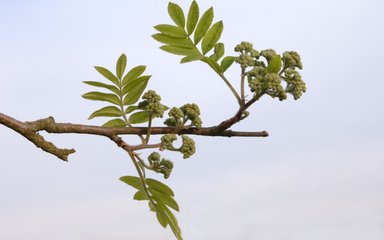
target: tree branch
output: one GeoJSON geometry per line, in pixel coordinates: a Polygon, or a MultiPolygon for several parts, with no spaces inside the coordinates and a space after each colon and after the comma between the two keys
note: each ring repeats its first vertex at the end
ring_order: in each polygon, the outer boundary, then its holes
{"type": "MultiPolygon", "coordinates": [[[[53,117],[27,122],[21,122],[7,115],[0,113],[0,124],[5,126],[17,132],[25,137],[39,148],[54,155],[67,162],[68,155],[75,152],[75,149],[62,149],[57,147],[52,143],[47,141],[37,133],[40,131],[45,131],[49,133],[63,134],[66,133],[82,134],[97,135],[107,137],[117,143],[119,138],[118,135],[134,135],[145,134],[149,131],[147,127],[138,127],[112,128],[88,125],[65,123],[56,123],[53,117]]],[[[235,116],[223,122],[217,126],[200,128],[179,129],[172,127],[151,127],[151,135],[160,135],[170,133],[174,133],[179,135],[184,134],[207,136],[234,137],[267,137],[268,135],[267,131],[255,132],[246,132],[227,130],[230,127],[235,123],[241,120],[242,113],[249,105],[244,108],[241,108],[235,116]]],[[[128,148],[131,146],[128,145],[123,148],[128,148]]]]}

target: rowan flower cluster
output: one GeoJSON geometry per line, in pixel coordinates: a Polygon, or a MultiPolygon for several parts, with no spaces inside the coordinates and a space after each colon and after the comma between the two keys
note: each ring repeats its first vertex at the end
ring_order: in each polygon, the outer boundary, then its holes
{"type": "Polygon", "coordinates": [[[200,111],[199,106],[193,103],[191,104],[186,104],[179,108],[175,107],[171,108],[171,109],[168,113],[169,117],[165,120],[164,124],[171,127],[182,127],[189,121],[191,122],[190,126],[194,126],[198,128],[202,128],[202,121],[200,117],[200,111]]]}
{"type": "Polygon", "coordinates": [[[246,42],[242,42],[235,47],[235,51],[239,52],[239,56],[235,58],[236,63],[240,64],[244,74],[248,81],[251,92],[253,92],[255,96],[260,97],[265,94],[280,100],[285,100],[287,97],[287,93],[292,94],[295,100],[301,97],[302,93],[306,91],[306,87],[305,84],[297,70],[303,68],[299,54],[297,52],[291,51],[284,52],[282,56],[278,55],[275,50],[270,49],[263,50],[259,52],[253,48],[253,44],[246,42]],[[283,86],[283,82],[285,82],[285,86],[283,86]]]}
{"type": "Polygon", "coordinates": [[[157,152],[153,152],[148,156],[148,160],[150,164],[150,165],[156,173],[157,172],[162,173],[165,179],[167,179],[170,175],[172,171],[173,167],[173,162],[164,158],[160,160],[161,157],[159,153],[157,152]]]}
{"type": "Polygon", "coordinates": [[[165,109],[164,105],[160,104],[161,98],[155,91],[151,90],[150,90],[143,94],[142,99],[144,99],[144,101],[140,102],[138,106],[139,108],[149,112],[151,113],[153,117],[163,117],[163,116],[165,109]]]}

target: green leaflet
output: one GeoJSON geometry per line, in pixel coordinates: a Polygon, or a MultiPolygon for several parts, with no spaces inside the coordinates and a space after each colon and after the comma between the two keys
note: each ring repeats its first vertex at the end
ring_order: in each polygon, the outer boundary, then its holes
{"type": "Polygon", "coordinates": [[[140,191],[144,191],[143,183],[139,177],[131,176],[123,176],[118,179],[121,180],[121,181],[140,191]]]}
{"type": "Polygon", "coordinates": [[[145,192],[141,191],[137,191],[139,192],[136,192],[133,198],[135,200],[141,201],[142,200],[149,200],[147,194],[146,196],[145,192]]]}
{"type": "Polygon", "coordinates": [[[103,67],[97,66],[95,66],[95,68],[99,73],[112,82],[117,86],[121,85],[120,84],[120,83],[116,76],[107,69],[103,67]]]}
{"type": "Polygon", "coordinates": [[[120,109],[114,106],[106,106],[108,107],[104,107],[94,112],[89,116],[88,120],[92,119],[96,117],[119,117],[123,115],[120,109]]]}
{"type": "Polygon", "coordinates": [[[119,118],[114,119],[110,120],[102,125],[104,127],[116,128],[119,127],[126,127],[126,122],[119,118]]]}
{"type": "Polygon", "coordinates": [[[187,30],[188,36],[192,34],[194,29],[195,29],[197,23],[199,18],[199,8],[197,3],[195,2],[197,1],[193,1],[190,6],[187,19],[187,30]]]}
{"type": "Polygon", "coordinates": [[[194,61],[198,60],[202,60],[204,57],[203,55],[196,51],[197,53],[192,54],[185,57],[181,59],[180,63],[185,63],[194,61]]]}
{"type": "Polygon", "coordinates": [[[156,204],[155,209],[156,207],[156,212],[160,212],[167,217],[168,224],[169,224],[173,232],[177,238],[178,240],[182,240],[181,231],[178,225],[177,219],[176,218],[171,211],[165,205],[161,204],[156,204]]]}
{"type": "Polygon", "coordinates": [[[171,188],[166,185],[163,183],[154,179],[148,178],[146,180],[146,184],[151,188],[163,193],[167,195],[174,196],[174,193],[171,188]]]}
{"type": "Polygon", "coordinates": [[[168,7],[168,13],[169,15],[176,24],[177,25],[182,28],[184,28],[185,24],[185,17],[182,8],[178,5],[174,3],[169,2],[168,7]]]}
{"type": "Polygon", "coordinates": [[[281,59],[279,55],[275,55],[271,60],[268,65],[267,68],[266,68],[269,73],[278,73],[280,71],[282,64],[282,63],[281,59]]]}
{"type": "Polygon", "coordinates": [[[187,37],[185,38],[177,38],[166,35],[164,34],[159,33],[152,35],[152,37],[159,42],[169,45],[183,47],[190,48],[194,48],[194,46],[193,42],[188,39],[187,37]]]}
{"type": "Polygon", "coordinates": [[[119,89],[116,87],[112,85],[106,84],[101,82],[93,81],[82,81],[86,84],[97,87],[101,87],[109,90],[114,93],[118,95],[119,93],[119,89]]]}
{"type": "Polygon", "coordinates": [[[138,106],[130,106],[126,108],[125,113],[128,114],[138,109],[138,106]]]}
{"type": "Polygon", "coordinates": [[[213,8],[211,7],[205,12],[199,21],[195,31],[194,38],[194,43],[197,45],[203,37],[204,37],[212,23],[214,15],[213,8]]]}
{"type": "Polygon", "coordinates": [[[167,52],[177,55],[185,55],[183,56],[193,55],[197,53],[198,51],[197,52],[196,48],[188,48],[175,46],[169,45],[164,45],[159,48],[167,52]]]}
{"type": "Polygon", "coordinates": [[[142,111],[134,113],[129,117],[129,122],[133,124],[137,124],[147,122],[149,121],[150,113],[147,111],[142,111]]]}
{"type": "Polygon", "coordinates": [[[122,91],[125,96],[123,101],[124,105],[129,105],[133,104],[137,102],[144,91],[146,87],[151,76],[149,75],[147,76],[142,76],[126,84],[122,91]]]}
{"type": "Polygon", "coordinates": [[[184,29],[176,26],[165,24],[158,24],[160,25],[156,25],[154,28],[163,34],[166,35],[173,37],[179,38],[183,38],[187,37],[187,36],[184,29]]]}
{"type": "Polygon", "coordinates": [[[125,54],[122,54],[119,58],[116,65],[116,74],[118,79],[121,79],[126,67],[127,59],[125,54]]]}
{"type": "Polygon", "coordinates": [[[177,211],[179,211],[179,207],[177,203],[173,198],[172,196],[164,194],[164,193],[157,191],[151,188],[149,188],[149,190],[152,195],[152,197],[156,202],[161,203],[168,206],[177,211]]]}
{"type": "Polygon", "coordinates": [[[169,223],[169,218],[166,213],[162,210],[155,210],[157,219],[161,226],[163,226],[165,229],[166,227],[169,223]]]}
{"type": "Polygon", "coordinates": [[[224,60],[222,60],[220,65],[223,73],[232,65],[235,59],[235,57],[231,56],[227,56],[222,59],[224,60]]]}
{"type": "Polygon", "coordinates": [[[221,20],[213,25],[212,26],[206,34],[203,39],[202,44],[202,51],[204,55],[214,47],[220,38],[223,30],[223,23],[221,20]]]}
{"type": "Polygon", "coordinates": [[[215,61],[217,62],[224,54],[225,52],[224,44],[222,43],[217,43],[214,48],[214,54],[211,55],[210,58],[215,61]]]}
{"type": "Polygon", "coordinates": [[[131,69],[125,76],[122,81],[122,86],[124,86],[130,82],[136,79],[145,71],[146,67],[147,66],[140,65],[131,69]]]}
{"type": "Polygon", "coordinates": [[[90,100],[102,101],[106,101],[112,103],[116,105],[118,105],[120,104],[120,100],[119,99],[116,95],[112,94],[103,93],[99,92],[89,92],[87,93],[82,95],[83,98],[90,100]]]}

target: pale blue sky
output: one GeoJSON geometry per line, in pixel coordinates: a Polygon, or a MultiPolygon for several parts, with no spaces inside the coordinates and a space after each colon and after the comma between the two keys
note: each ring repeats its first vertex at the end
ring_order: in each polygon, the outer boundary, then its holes
{"type": "MultiPolygon", "coordinates": [[[[266,1],[211,1],[198,1],[201,10],[214,6],[216,20],[224,20],[223,42],[229,55],[237,43],[244,40],[253,42],[257,49],[275,48],[279,53],[294,49],[301,54],[304,66],[302,74],[309,91],[298,101],[288,100],[284,102],[265,98],[251,108],[251,116],[233,129],[250,131],[267,130],[271,137],[260,139],[233,139],[195,137],[198,149],[196,156],[185,160],[174,154],[175,171],[167,182],[174,190],[182,211],[177,215],[186,240],[210,240],[254,239],[261,240],[382,240],[384,236],[384,93],[384,82],[381,71],[384,52],[384,3],[378,0],[266,1]]],[[[180,57],[162,52],[150,35],[154,33],[153,25],[171,22],[166,11],[167,1],[42,1],[0,1],[0,69],[1,73],[0,111],[21,120],[33,120],[53,115],[58,122],[101,124],[100,120],[86,121],[88,115],[102,105],[84,100],[79,96],[92,89],[81,82],[87,80],[102,80],[92,66],[99,65],[112,68],[121,52],[127,55],[129,68],[143,63],[148,66],[147,73],[153,75],[149,87],[158,91],[166,105],[180,105],[189,101],[200,104],[204,125],[211,125],[231,116],[236,109],[236,102],[219,78],[202,63],[179,64],[180,57]]],[[[59,146],[77,148],[67,164],[43,152],[15,133],[0,126],[0,239],[15,240],[71,240],[172,239],[172,231],[162,229],[145,204],[131,200],[134,191],[117,180],[121,175],[135,174],[128,156],[105,138],[74,135],[44,135],[59,146]]],[[[238,81],[238,69],[234,65],[227,76],[234,82],[238,81]]],[[[191,1],[176,1],[186,10],[191,1]]]]}

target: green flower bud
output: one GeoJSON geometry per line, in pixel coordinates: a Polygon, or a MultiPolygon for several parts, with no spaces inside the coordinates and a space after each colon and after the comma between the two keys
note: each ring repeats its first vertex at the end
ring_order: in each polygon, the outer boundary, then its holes
{"type": "Polygon", "coordinates": [[[173,142],[178,139],[177,138],[176,134],[165,134],[165,135],[161,137],[162,149],[174,150],[175,149],[173,145],[173,142]]]}
{"type": "Polygon", "coordinates": [[[153,152],[148,156],[148,160],[151,162],[156,162],[160,161],[160,157],[161,157],[159,153],[157,152],[153,152]]]}
{"type": "Polygon", "coordinates": [[[187,136],[183,135],[182,138],[182,146],[180,148],[180,152],[183,153],[183,157],[184,159],[188,158],[194,154],[196,150],[195,145],[195,141],[187,136]]]}

